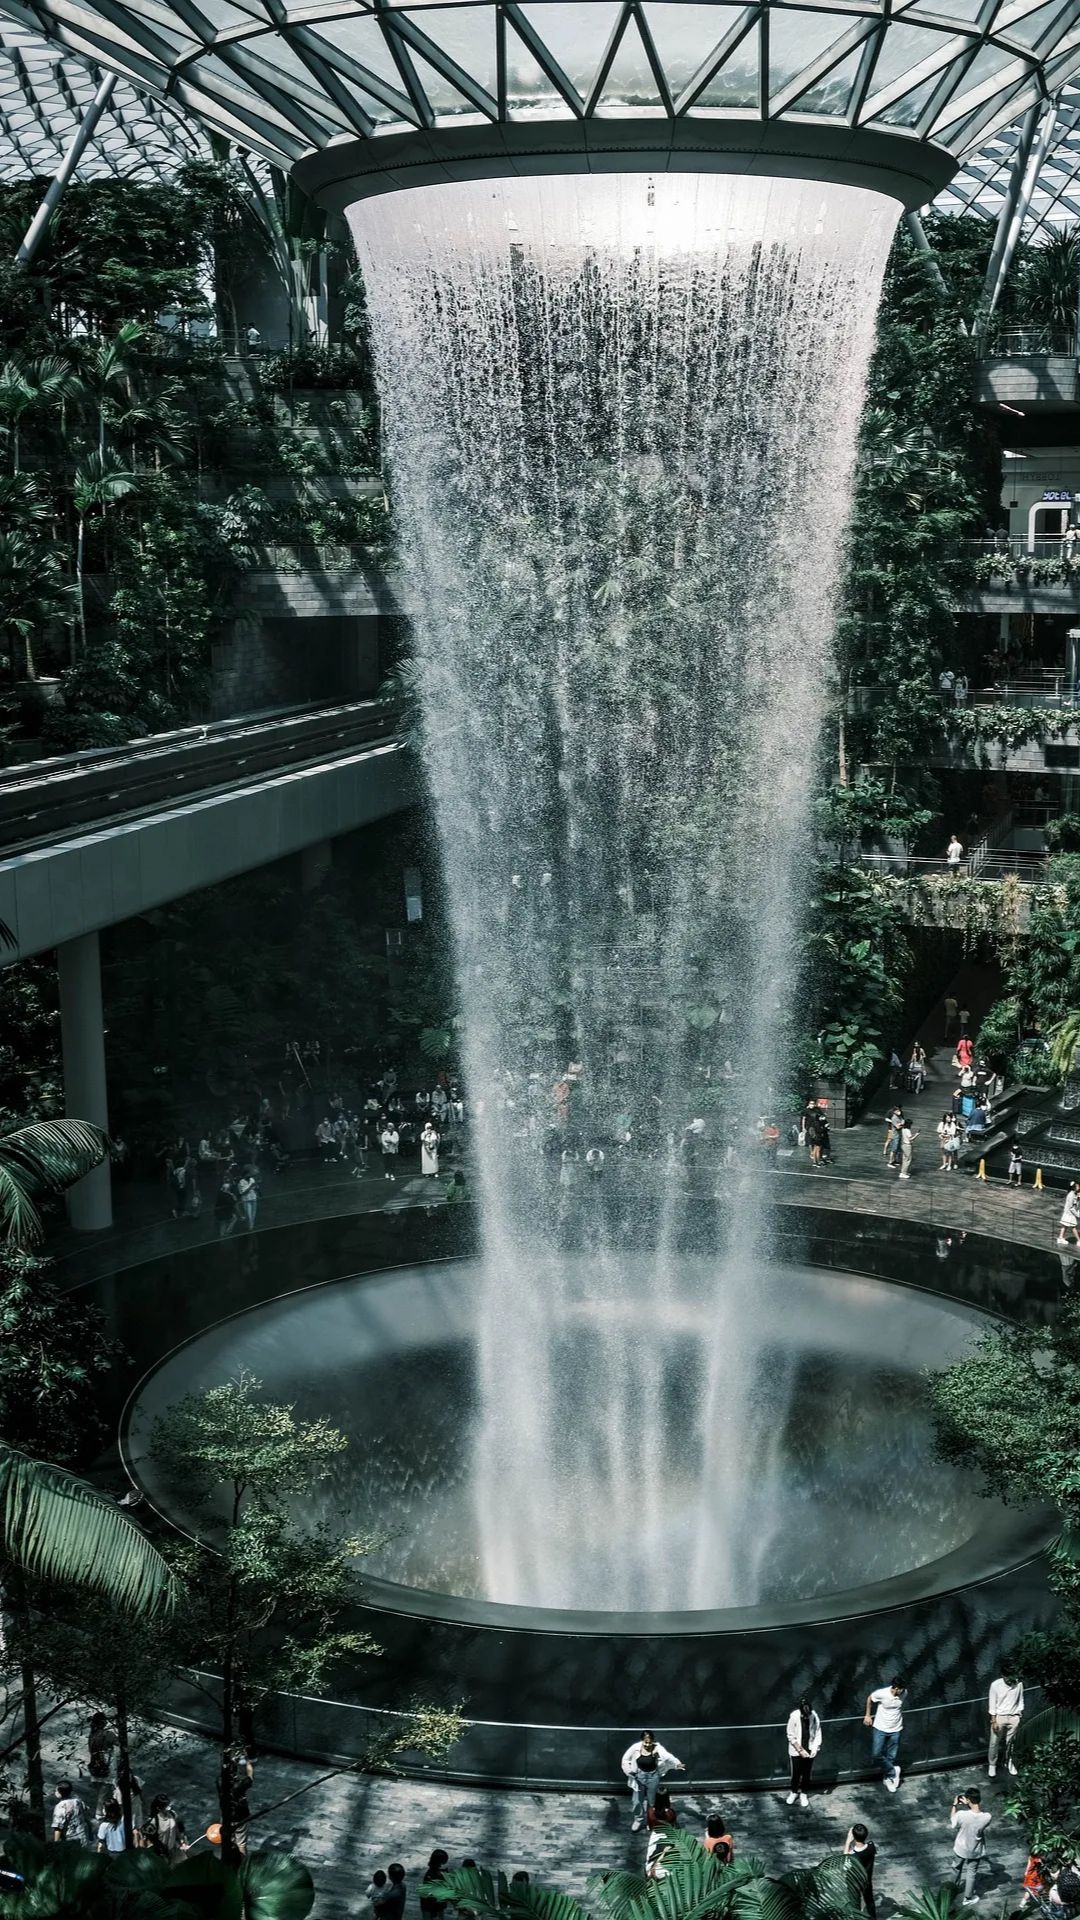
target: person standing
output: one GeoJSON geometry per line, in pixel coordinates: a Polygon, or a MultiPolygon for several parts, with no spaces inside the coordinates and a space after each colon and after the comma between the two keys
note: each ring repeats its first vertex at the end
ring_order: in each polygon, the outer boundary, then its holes
{"type": "Polygon", "coordinates": [[[112,1780],[112,1755],[117,1745],[117,1734],[104,1712],[96,1711],[90,1718],[87,1731],[88,1759],[88,1772],[93,1779],[100,1781],[112,1780]]]}
{"type": "Polygon", "coordinates": [[[909,1121],[905,1119],[900,1134],[900,1163],[899,1180],[906,1180],[911,1178],[911,1166],[914,1140],[919,1136],[913,1130],[909,1121]]]}
{"type": "Polygon", "coordinates": [[[126,1846],[122,1808],[117,1800],[110,1800],[104,1808],[102,1818],[97,1830],[97,1851],[112,1854],[123,1852],[126,1846]]]}
{"type": "Polygon", "coordinates": [[[152,1801],[149,1816],[142,1830],[143,1843],[146,1848],[171,1862],[188,1849],[188,1843],[183,1823],[165,1795],[156,1795],[152,1801]]]}
{"type": "Polygon", "coordinates": [[[1023,1157],[1019,1142],[1015,1140],[1010,1144],[1008,1167],[1008,1184],[1020,1187],[1022,1183],[1023,1157]]]}
{"type": "Polygon", "coordinates": [[[438,1178],[439,1166],[439,1135],[430,1118],[425,1124],[420,1135],[421,1163],[421,1173],[423,1177],[438,1178]]]}
{"type": "Polygon", "coordinates": [[[403,1920],[407,1896],[405,1868],[400,1862],[391,1862],[387,1870],[387,1883],[373,1900],[376,1920],[403,1920]]]}
{"type": "Polygon", "coordinates": [[[1060,1218],[1057,1244],[1063,1247],[1068,1245],[1067,1235],[1071,1232],[1074,1245],[1080,1245],[1080,1185],[1074,1181],[1068,1189],[1060,1218]]]}
{"type": "Polygon", "coordinates": [[[399,1132],[388,1116],[379,1134],[379,1144],[383,1162],[384,1178],[391,1181],[396,1180],[396,1168],[399,1145],[399,1132]]]}
{"type": "Polygon", "coordinates": [[[72,1783],[66,1779],[59,1782],[56,1789],[56,1798],[51,1821],[53,1842],[71,1842],[84,1846],[90,1846],[90,1826],[88,1813],[85,1803],[73,1791],[72,1783]]]}
{"type": "Polygon", "coordinates": [[[255,1226],[259,1194],[258,1184],[254,1167],[249,1166],[237,1182],[237,1197],[248,1231],[253,1231],[255,1226]]]}
{"type": "Polygon", "coordinates": [[[804,1696],[790,1715],[787,1724],[787,1737],[790,1766],[790,1789],[787,1796],[787,1805],[793,1805],[797,1798],[801,1807],[807,1808],[813,1763],[822,1743],[822,1730],[820,1718],[809,1701],[804,1696]]]}
{"type": "Polygon", "coordinates": [[[959,1017],[959,1007],[957,999],[950,993],[945,996],[943,1005],[944,1011],[944,1039],[947,1043],[957,1025],[959,1017]]]}
{"type": "Polygon", "coordinates": [[[996,1777],[999,1755],[1003,1743],[1005,1764],[1010,1775],[1016,1775],[1017,1769],[1012,1757],[1013,1742],[1025,1707],[1023,1681],[1007,1666],[1002,1675],[991,1683],[988,1699],[990,1730],[988,1754],[988,1773],[991,1778],[996,1777]]]}
{"type": "Polygon", "coordinates": [[[445,1870],[449,1863],[449,1856],[445,1849],[436,1848],[431,1854],[425,1871],[419,1894],[420,1911],[424,1920],[440,1920],[444,1910],[442,1901],[430,1893],[425,1893],[425,1888],[440,1887],[445,1883],[445,1870]]]}
{"type": "Polygon", "coordinates": [[[904,1122],[903,1108],[895,1103],[886,1117],[886,1133],[883,1148],[883,1157],[891,1168],[896,1166],[899,1152],[900,1136],[904,1122]]]}
{"type": "Polygon", "coordinates": [[[946,849],[946,864],[950,877],[958,877],[964,853],[964,848],[957,835],[953,833],[946,849]]]}
{"type": "Polygon", "coordinates": [[[979,1864],[985,1857],[985,1831],[993,1817],[981,1809],[981,1792],[975,1788],[970,1788],[955,1797],[950,1815],[950,1824],[954,1831],[955,1881],[963,1886],[963,1906],[971,1906],[978,1903],[980,1896],[975,1892],[976,1878],[979,1864]]]}
{"type": "Polygon", "coordinates": [[[877,1850],[864,1823],[856,1822],[849,1829],[843,1849],[844,1855],[855,1860],[863,1871],[858,1891],[858,1899],[870,1920],[877,1920],[873,1876],[877,1850]]]}
{"type": "Polygon", "coordinates": [[[657,1790],[666,1773],[673,1770],[683,1770],[683,1763],[660,1744],[651,1730],[645,1730],[638,1741],[631,1744],[622,1757],[621,1768],[628,1782],[633,1798],[633,1815],[631,1831],[639,1831],[644,1823],[647,1810],[655,1805],[657,1790]]]}
{"type": "Polygon", "coordinates": [[[913,1046],[907,1072],[908,1083],[912,1092],[917,1095],[921,1094],[925,1087],[928,1076],[927,1060],[925,1050],[917,1040],[913,1046]]]}
{"type": "Polygon", "coordinates": [[[899,1747],[903,1724],[903,1704],[906,1693],[906,1682],[900,1677],[894,1677],[888,1684],[869,1694],[865,1704],[864,1725],[872,1728],[871,1753],[872,1764],[881,1766],[885,1788],[894,1793],[900,1784],[901,1770],[898,1760],[899,1747]]]}

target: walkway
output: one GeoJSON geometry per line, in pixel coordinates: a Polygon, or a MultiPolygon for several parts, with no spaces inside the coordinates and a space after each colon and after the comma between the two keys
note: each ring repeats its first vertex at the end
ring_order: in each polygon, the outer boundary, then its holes
{"type": "MultiPolygon", "coordinates": [[[[343,1774],[317,1785],[327,1769],[268,1755],[257,1763],[254,1814],[306,1786],[312,1789],[252,1824],[252,1843],[287,1847],[307,1863],[317,1883],[316,1920],[357,1920],[370,1873],[397,1858],[407,1867],[409,1890],[406,1920],[418,1920],[416,1888],[429,1852],[442,1845],[456,1866],[466,1855],[509,1872],[523,1866],[535,1877],[582,1898],[589,1873],[599,1867],[642,1868],[644,1836],[629,1833],[629,1796],[526,1793],[343,1774]]],[[[864,1819],[878,1844],[879,1910],[887,1920],[906,1893],[922,1884],[938,1885],[950,1872],[951,1836],[946,1823],[954,1794],[966,1785],[980,1784],[995,1823],[990,1832],[990,1863],[983,1871],[983,1892],[996,1897],[1019,1886],[1027,1851],[1004,1810],[1010,1783],[1006,1775],[991,1784],[981,1769],[908,1778],[894,1796],[872,1781],[828,1788],[814,1796],[809,1811],[787,1808],[783,1792],[725,1793],[722,1806],[739,1851],[759,1854],[770,1871],[811,1864],[841,1847],[851,1820],[864,1819]]],[[[165,1786],[194,1835],[216,1817],[213,1784],[217,1767],[208,1743],[188,1735],[144,1726],[136,1735],[135,1771],[151,1795],[165,1786]]],[[[714,1800],[694,1794],[692,1781],[675,1795],[685,1827],[697,1832],[714,1800]]],[[[78,1742],[73,1726],[56,1740],[56,1766],[78,1742]]],[[[84,1778],[81,1792],[91,1801],[95,1784],[84,1778]]]]}

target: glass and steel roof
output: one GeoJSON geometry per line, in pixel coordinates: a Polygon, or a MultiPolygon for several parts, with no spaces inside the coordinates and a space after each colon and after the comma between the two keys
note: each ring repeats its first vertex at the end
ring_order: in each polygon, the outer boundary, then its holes
{"type": "MultiPolygon", "coordinates": [[[[0,180],[17,180],[32,176],[51,176],[94,94],[100,75],[86,62],[44,39],[40,33],[0,16],[0,180]]],[[[203,153],[207,144],[198,127],[160,100],[122,79],[117,84],[79,168],[81,178],[165,178],[187,159],[203,153]]]]}
{"type": "MultiPolygon", "coordinates": [[[[1080,86],[1067,84],[1045,112],[1052,119],[1039,153],[1038,167],[1025,208],[1024,236],[1037,242],[1061,226],[1080,219],[1080,86]]],[[[1009,193],[1025,133],[1022,120],[997,131],[977,152],[968,156],[956,177],[935,202],[936,209],[948,213],[971,213],[998,220],[1009,193]]]]}
{"type": "Polygon", "coordinates": [[[730,0],[421,0],[411,4],[360,0],[0,0],[1,11],[186,110],[201,124],[286,165],[343,141],[453,125],[640,117],[802,122],[887,132],[966,154],[1080,71],[1080,0],[831,0],[828,5],[738,4],[730,0]]]}

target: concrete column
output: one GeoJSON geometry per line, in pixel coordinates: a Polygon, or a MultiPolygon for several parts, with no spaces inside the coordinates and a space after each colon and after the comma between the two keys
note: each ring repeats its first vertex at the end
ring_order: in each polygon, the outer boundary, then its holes
{"type": "MultiPolygon", "coordinates": [[[[95,931],[66,942],[58,948],[60,1014],[66,1115],[108,1130],[107,1092],[99,940],[95,931]]],[[[72,1188],[67,1199],[72,1227],[83,1232],[112,1226],[111,1175],[108,1160],[72,1188]]]]}

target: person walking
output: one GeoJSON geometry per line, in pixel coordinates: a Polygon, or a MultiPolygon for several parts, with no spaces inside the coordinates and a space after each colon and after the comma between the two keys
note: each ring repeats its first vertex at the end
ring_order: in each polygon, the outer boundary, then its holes
{"type": "Polygon", "coordinates": [[[384,1178],[391,1181],[396,1179],[396,1167],[400,1141],[399,1132],[388,1116],[379,1134],[379,1144],[383,1162],[384,1178]]]}
{"type": "Polygon", "coordinates": [[[240,1217],[240,1206],[233,1180],[226,1177],[219,1187],[214,1204],[214,1214],[219,1238],[229,1237],[238,1225],[240,1217]]]}
{"type": "Polygon", "coordinates": [[[873,1878],[877,1849],[864,1822],[854,1822],[848,1832],[843,1849],[844,1855],[855,1860],[862,1870],[857,1898],[870,1920],[877,1920],[873,1878]]]}
{"type": "Polygon", "coordinates": [[[797,1800],[804,1809],[809,1805],[808,1796],[814,1760],[822,1744],[822,1730],[820,1718],[809,1701],[804,1696],[790,1715],[787,1724],[787,1737],[790,1766],[790,1789],[787,1795],[787,1804],[791,1807],[797,1800]]]}
{"type": "Polygon", "coordinates": [[[88,1761],[88,1772],[93,1779],[100,1781],[110,1780],[112,1775],[112,1755],[118,1741],[116,1732],[104,1712],[96,1711],[90,1718],[87,1731],[88,1761]]]}
{"type": "Polygon", "coordinates": [[[438,1179],[439,1165],[439,1134],[430,1118],[425,1124],[420,1135],[421,1163],[421,1173],[423,1177],[438,1179]]]}
{"type": "Polygon", "coordinates": [[[901,1106],[894,1104],[886,1118],[886,1132],[883,1149],[883,1157],[890,1167],[895,1167],[898,1160],[901,1130],[904,1124],[904,1114],[901,1106]]]}
{"type": "Polygon", "coordinates": [[[647,1810],[655,1804],[657,1791],[665,1775],[671,1770],[683,1770],[683,1763],[660,1744],[651,1730],[645,1730],[638,1741],[631,1744],[622,1757],[621,1766],[633,1797],[633,1815],[631,1831],[639,1831],[644,1823],[647,1810]]]}
{"type": "Polygon", "coordinates": [[[1019,1142],[1015,1140],[1010,1144],[1008,1167],[1008,1183],[1018,1187],[1022,1185],[1023,1157],[1019,1142]]]}
{"type": "Polygon", "coordinates": [[[51,1820],[52,1838],[54,1842],[72,1842],[86,1847],[90,1845],[90,1823],[87,1807],[80,1797],[75,1794],[71,1782],[66,1779],[59,1782],[56,1788],[56,1798],[51,1820]]]}
{"type": "Polygon", "coordinates": [[[925,1050],[917,1040],[913,1046],[907,1072],[908,1083],[911,1091],[916,1095],[921,1094],[925,1088],[928,1076],[927,1060],[925,1050]]]}
{"type": "Polygon", "coordinates": [[[954,1830],[955,1882],[963,1887],[963,1906],[972,1906],[979,1902],[980,1897],[975,1890],[978,1866],[985,1857],[985,1831],[993,1817],[981,1809],[981,1792],[976,1788],[968,1788],[954,1799],[950,1815],[950,1825],[954,1830]]]}
{"type": "Polygon", "coordinates": [[[1069,1245],[1067,1236],[1071,1231],[1074,1245],[1080,1245],[1080,1185],[1075,1181],[1071,1183],[1065,1198],[1059,1224],[1058,1245],[1063,1247],[1069,1245]]]}
{"type": "Polygon", "coordinates": [[[945,996],[943,1004],[944,1014],[944,1041],[948,1042],[959,1021],[959,1006],[954,994],[950,993],[945,996]]]}
{"type": "Polygon", "coordinates": [[[905,1119],[900,1134],[900,1163],[899,1180],[906,1180],[912,1176],[910,1171],[913,1151],[913,1145],[918,1136],[913,1130],[909,1121],[905,1119]]]}
{"type": "Polygon", "coordinates": [[[907,1689],[904,1678],[895,1677],[886,1685],[867,1695],[863,1724],[872,1729],[871,1760],[874,1766],[880,1765],[886,1789],[894,1793],[900,1784],[901,1772],[898,1756],[903,1723],[903,1704],[907,1689]]]}
{"type": "Polygon", "coordinates": [[[999,1756],[1003,1744],[1006,1768],[1011,1775],[1016,1775],[1017,1769],[1012,1757],[1013,1742],[1025,1707],[1023,1682],[1011,1668],[1006,1667],[1001,1676],[991,1683],[988,1699],[990,1730],[988,1753],[988,1774],[992,1779],[997,1773],[999,1756]]]}

